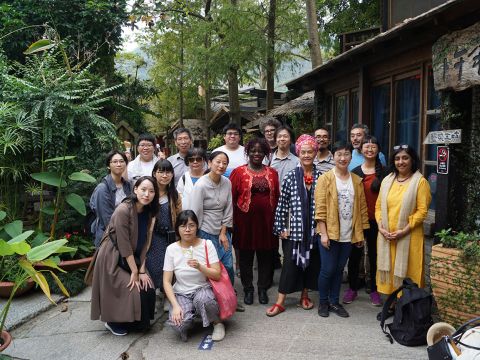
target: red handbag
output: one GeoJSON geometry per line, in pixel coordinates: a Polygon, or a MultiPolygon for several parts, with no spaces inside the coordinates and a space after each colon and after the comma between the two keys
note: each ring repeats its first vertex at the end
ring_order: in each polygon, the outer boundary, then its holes
{"type": "MultiPolygon", "coordinates": [[[[237,307],[237,298],[226,269],[220,261],[221,273],[220,280],[216,281],[208,278],[215,296],[219,306],[220,319],[223,320],[230,318],[235,312],[237,307]]],[[[208,255],[208,251],[206,242],[205,240],[204,244],[206,256],[207,267],[209,268],[210,266],[208,255]]]]}

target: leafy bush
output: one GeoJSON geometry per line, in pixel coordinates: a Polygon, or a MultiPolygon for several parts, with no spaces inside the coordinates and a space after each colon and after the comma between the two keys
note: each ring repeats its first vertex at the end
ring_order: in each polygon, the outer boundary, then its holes
{"type": "Polygon", "coordinates": [[[476,261],[480,260],[480,235],[476,232],[471,233],[459,232],[455,232],[451,228],[447,229],[443,229],[435,234],[440,240],[444,247],[450,248],[454,248],[462,250],[465,259],[468,260],[476,261]]]}

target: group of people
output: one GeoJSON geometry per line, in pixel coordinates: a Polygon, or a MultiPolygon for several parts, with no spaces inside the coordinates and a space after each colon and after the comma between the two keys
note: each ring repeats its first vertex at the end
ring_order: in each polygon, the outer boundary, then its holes
{"type": "MultiPolygon", "coordinates": [[[[225,144],[207,155],[203,149],[193,147],[193,137],[188,129],[180,128],[173,133],[178,152],[167,159],[161,153],[155,156],[155,137],[141,134],[137,142],[138,156],[129,163],[125,153],[113,151],[107,155],[106,165],[109,173],[95,189],[89,204],[97,217],[92,227],[97,250],[87,275],[92,284],[91,318],[104,320],[106,328],[116,336],[148,328],[154,314],[156,294],[163,292],[169,302],[169,322],[185,342],[196,315],[206,327],[213,323],[212,339],[217,342],[225,337],[225,328],[219,316],[219,306],[209,282],[220,279],[221,263],[225,267],[233,286],[236,262],[244,292],[244,305],[253,305],[255,289],[253,282],[254,258],[258,272],[257,291],[259,304],[270,303],[267,291],[272,286],[275,264],[281,251],[283,259],[276,300],[265,312],[270,318],[285,311],[285,299],[288,294],[300,292],[299,306],[308,311],[315,306],[308,291],[319,291],[318,315],[326,318],[331,312],[343,317],[350,316],[340,301],[342,277],[348,260],[348,288],[343,295],[342,303],[349,304],[357,298],[360,285],[359,276],[363,255],[368,258],[370,278],[369,289],[371,303],[376,306],[382,305],[381,294],[390,295],[407,276],[423,287],[423,224],[431,199],[429,184],[419,171],[420,162],[416,151],[406,143],[392,148],[389,168],[376,137],[369,135],[366,125],[356,124],[351,130],[350,143],[337,142],[331,146],[328,130],[320,128],[313,135],[303,134],[295,141],[292,129],[275,120],[269,120],[262,125],[263,137],[255,137],[242,146],[242,131],[236,124],[227,124],[223,131],[225,144]]],[[[240,303],[236,311],[245,311],[240,303]]]]}

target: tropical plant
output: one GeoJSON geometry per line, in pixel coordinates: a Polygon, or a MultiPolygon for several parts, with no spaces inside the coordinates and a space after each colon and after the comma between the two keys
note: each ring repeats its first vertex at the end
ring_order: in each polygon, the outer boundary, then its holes
{"type": "MultiPolygon", "coordinates": [[[[32,279],[41,289],[47,298],[53,303],[55,303],[51,296],[50,288],[43,273],[49,273],[62,291],[68,297],[70,295],[52,269],[63,272],[58,266],[59,259],[55,255],[66,252],[74,251],[76,249],[66,246],[68,241],[64,239],[48,241],[48,237],[39,234],[29,243],[27,240],[34,234],[33,230],[24,231],[22,222],[17,220],[0,227],[0,281],[13,277],[14,286],[10,296],[0,312],[0,332],[4,329],[7,316],[16,291],[25,284],[28,279],[32,279]],[[7,261],[15,266],[8,269],[3,266],[7,261]],[[38,270],[33,266],[37,264],[41,265],[47,270],[38,270]]],[[[6,216],[5,211],[0,211],[0,221],[4,220],[6,216]]]]}

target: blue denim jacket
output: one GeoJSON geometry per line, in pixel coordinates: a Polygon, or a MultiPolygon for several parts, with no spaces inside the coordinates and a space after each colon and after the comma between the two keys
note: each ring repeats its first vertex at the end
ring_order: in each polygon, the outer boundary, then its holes
{"type": "MultiPolygon", "coordinates": [[[[90,207],[95,214],[96,218],[91,227],[91,232],[94,237],[94,243],[97,248],[105,230],[115,209],[115,196],[117,189],[115,184],[111,175],[109,174],[102,179],[93,192],[90,199],[90,207]]],[[[131,184],[122,178],[124,192],[128,197],[131,193],[131,184]]]]}

